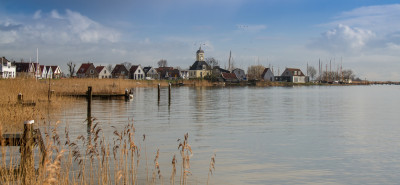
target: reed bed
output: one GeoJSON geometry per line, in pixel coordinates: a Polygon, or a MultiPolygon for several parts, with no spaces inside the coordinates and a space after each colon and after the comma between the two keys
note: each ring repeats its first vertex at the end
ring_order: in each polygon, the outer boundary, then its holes
{"type": "MultiPolygon", "coordinates": [[[[144,184],[166,184],[162,172],[159,161],[160,153],[158,149],[154,159],[154,166],[152,170],[152,177],[139,181],[138,175],[138,171],[140,167],[142,149],[143,143],[139,143],[135,138],[135,128],[132,120],[121,130],[114,129],[112,138],[107,140],[98,122],[93,125],[90,129],[90,134],[86,135],[80,135],[75,138],[70,138],[69,130],[66,125],[62,139],[59,133],[58,126],[56,125],[50,129],[45,129],[44,134],[46,148],[45,153],[35,152],[35,157],[32,157],[32,168],[20,169],[21,160],[13,154],[19,150],[7,148],[2,145],[1,150],[0,179],[0,184],[30,184],[35,185],[44,184],[48,185],[93,184],[121,184],[125,185],[144,184]],[[43,160],[37,160],[37,159],[44,156],[43,160]]],[[[170,178],[169,184],[177,184],[184,185],[191,181],[187,180],[191,174],[190,169],[190,162],[193,152],[189,144],[189,135],[185,134],[182,140],[179,139],[178,151],[182,157],[179,161],[174,154],[172,161],[172,172],[170,178]],[[181,173],[177,175],[175,170],[179,165],[181,173]],[[174,177],[179,176],[179,179],[174,177]]],[[[215,159],[215,154],[211,160],[209,173],[214,169],[215,159]]],[[[204,183],[209,184],[210,174],[204,183]]]]}

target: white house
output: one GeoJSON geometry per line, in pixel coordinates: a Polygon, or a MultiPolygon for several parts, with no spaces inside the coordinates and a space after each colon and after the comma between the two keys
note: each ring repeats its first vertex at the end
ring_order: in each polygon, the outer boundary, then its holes
{"type": "Polygon", "coordinates": [[[52,70],[53,74],[52,78],[59,79],[61,76],[62,71],[61,70],[59,66],[50,66],[52,70]]]}
{"type": "Polygon", "coordinates": [[[11,62],[9,61],[4,57],[1,58],[0,73],[0,78],[15,78],[16,76],[16,66],[13,66],[11,62]]]}
{"type": "Polygon", "coordinates": [[[53,78],[53,72],[51,66],[45,66],[47,74],[46,73],[46,78],[51,79],[53,78]]]}
{"type": "Polygon", "coordinates": [[[306,79],[307,79],[303,72],[299,69],[295,68],[286,68],[284,72],[282,74],[280,78],[281,78],[281,81],[284,81],[296,83],[306,83],[306,79]]]}
{"type": "Polygon", "coordinates": [[[47,78],[47,71],[45,66],[44,65],[40,65],[40,69],[41,73],[40,78],[45,79],[47,78]]]}
{"type": "Polygon", "coordinates": [[[112,78],[111,72],[104,66],[97,66],[96,69],[97,73],[98,71],[99,77],[98,75],[99,79],[109,78],[112,78]]]}
{"type": "Polygon", "coordinates": [[[261,76],[262,79],[264,79],[264,81],[274,81],[274,75],[271,69],[272,68],[265,68],[261,76]]]}
{"type": "Polygon", "coordinates": [[[144,67],[143,70],[145,74],[146,79],[159,79],[160,77],[160,76],[155,68],[148,66],[149,67],[144,67]]]}
{"type": "Polygon", "coordinates": [[[129,71],[130,80],[131,79],[140,80],[143,80],[145,78],[145,74],[141,66],[139,65],[135,65],[137,66],[132,66],[129,71]]]}
{"type": "Polygon", "coordinates": [[[242,69],[237,68],[233,70],[232,69],[232,73],[234,73],[240,82],[241,81],[246,80],[246,75],[244,70],[242,69]]]}

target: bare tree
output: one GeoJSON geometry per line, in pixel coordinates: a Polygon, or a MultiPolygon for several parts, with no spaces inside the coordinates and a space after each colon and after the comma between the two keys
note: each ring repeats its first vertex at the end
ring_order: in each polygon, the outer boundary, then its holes
{"type": "Polygon", "coordinates": [[[355,79],[355,75],[351,69],[346,69],[348,70],[343,70],[342,73],[344,80],[349,80],[349,79],[353,80],[355,79]]]}
{"type": "Polygon", "coordinates": [[[219,66],[219,61],[213,57],[208,57],[210,58],[206,58],[205,62],[212,68],[217,67],[215,66],[219,66]]]}
{"type": "Polygon", "coordinates": [[[308,70],[307,68],[308,74],[311,78],[313,80],[317,72],[315,68],[312,66],[308,66],[308,70]]]}
{"type": "Polygon", "coordinates": [[[70,61],[67,63],[67,64],[69,72],[69,76],[72,77],[73,77],[75,73],[75,69],[76,65],[74,62],[70,61]]]}
{"type": "Polygon", "coordinates": [[[112,72],[113,68],[114,67],[110,64],[108,64],[106,68],[110,73],[112,72]]]}
{"type": "Polygon", "coordinates": [[[167,67],[168,65],[168,64],[167,60],[163,59],[159,60],[157,64],[158,64],[159,67],[167,67]]]}
{"type": "Polygon", "coordinates": [[[264,66],[260,65],[254,65],[249,67],[248,68],[248,72],[247,70],[248,75],[248,79],[250,80],[254,80],[261,79],[261,76],[265,68],[264,66]]]}
{"type": "Polygon", "coordinates": [[[121,63],[126,67],[126,69],[129,71],[132,66],[132,63],[128,62],[123,62],[125,63],[121,63]]]}

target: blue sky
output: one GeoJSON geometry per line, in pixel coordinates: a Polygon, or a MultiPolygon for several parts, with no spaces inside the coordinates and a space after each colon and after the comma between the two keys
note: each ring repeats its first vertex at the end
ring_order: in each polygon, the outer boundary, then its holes
{"type": "Polygon", "coordinates": [[[236,66],[247,70],[248,66],[258,64],[274,67],[275,71],[283,71],[285,67],[297,67],[305,71],[307,63],[318,68],[319,58],[325,65],[331,61],[333,70],[342,63],[344,69],[352,69],[359,77],[371,80],[400,80],[400,62],[400,4],[392,0],[339,0],[335,1],[321,0],[155,0],[140,1],[118,0],[113,1],[97,0],[80,1],[76,0],[62,1],[44,0],[38,1],[0,0],[0,55],[17,60],[23,59],[27,60],[36,58],[36,48],[39,48],[39,62],[46,65],[59,64],[65,71],[68,60],[80,63],[89,61],[99,65],[115,64],[125,62],[136,64],[156,66],[158,60],[167,59],[170,66],[187,68],[195,61],[195,52],[201,44],[207,57],[213,57],[219,60],[222,67],[226,66],[230,49],[236,66]]]}

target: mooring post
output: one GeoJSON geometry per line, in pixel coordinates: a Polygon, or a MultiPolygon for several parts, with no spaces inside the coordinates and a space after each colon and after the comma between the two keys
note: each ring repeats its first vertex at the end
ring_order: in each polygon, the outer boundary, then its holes
{"type": "Polygon", "coordinates": [[[23,101],[23,95],[24,94],[20,93],[18,95],[18,103],[22,103],[23,101]]]}
{"type": "Polygon", "coordinates": [[[129,96],[128,89],[125,89],[125,93],[124,97],[125,95],[125,100],[129,100],[129,96]]]}
{"type": "Polygon", "coordinates": [[[21,145],[21,157],[20,168],[22,176],[22,184],[26,185],[32,183],[30,183],[32,176],[29,171],[34,170],[33,155],[33,143],[34,145],[33,136],[33,128],[34,120],[29,120],[24,122],[24,130],[21,145]]]}
{"type": "Polygon", "coordinates": [[[171,101],[171,83],[169,83],[168,91],[169,95],[169,105],[171,101]]]}
{"type": "Polygon", "coordinates": [[[91,125],[91,110],[92,94],[92,86],[88,86],[87,97],[87,115],[88,125],[91,125]]]}
{"type": "Polygon", "coordinates": [[[160,100],[160,82],[158,85],[158,103],[160,100]]]}

